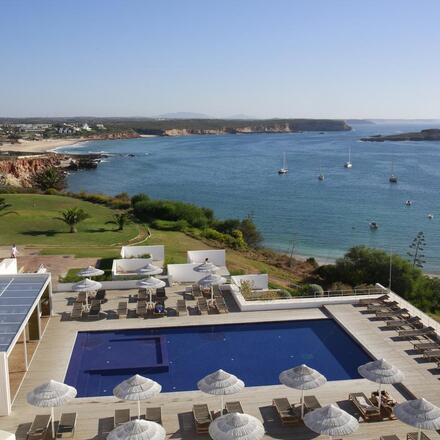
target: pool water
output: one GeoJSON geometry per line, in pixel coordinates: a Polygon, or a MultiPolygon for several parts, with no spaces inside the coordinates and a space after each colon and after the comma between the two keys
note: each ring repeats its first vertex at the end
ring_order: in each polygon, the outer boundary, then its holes
{"type": "Polygon", "coordinates": [[[241,378],[247,386],[275,385],[279,383],[278,376],[281,371],[305,363],[325,375],[328,380],[342,380],[359,378],[357,367],[371,360],[368,354],[332,319],[206,326],[105,331],[79,332],[74,347],[64,382],[77,388],[79,397],[87,397],[112,395],[112,390],[116,385],[134,374],[140,374],[161,383],[163,392],[197,390],[197,381],[209,373],[221,368],[241,378]]]}

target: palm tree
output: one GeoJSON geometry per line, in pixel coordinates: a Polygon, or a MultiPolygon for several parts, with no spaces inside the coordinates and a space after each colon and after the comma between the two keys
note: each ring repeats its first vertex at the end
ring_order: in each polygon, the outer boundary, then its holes
{"type": "Polygon", "coordinates": [[[108,224],[114,224],[118,226],[118,231],[122,231],[124,228],[124,226],[131,222],[128,212],[124,211],[125,212],[115,213],[113,216],[113,220],[106,222],[108,224]]]}
{"type": "Polygon", "coordinates": [[[70,228],[70,233],[78,232],[76,226],[81,222],[90,217],[90,215],[82,209],[76,207],[67,209],[61,212],[61,217],[56,217],[55,219],[62,221],[67,224],[70,228]]]}
{"type": "Polygon", "coordinates": [[[8,210],[13,205],[6,203],[5,198],[0,198],[0,217],[2,217],[10,214],[14,214],[18,215],[18,213],[14,211],[5,211],[8,210]]]}
{"type": "Polygon", "coordinates": [[[33,176],[33,182],[36,187],[43,191],[46,191],[51,189],[60,190],[64,189],[66,185],[66,181],[64,173],[59,169],[55,167],[51,167],[41,171],[37,173],[33,176]]]}

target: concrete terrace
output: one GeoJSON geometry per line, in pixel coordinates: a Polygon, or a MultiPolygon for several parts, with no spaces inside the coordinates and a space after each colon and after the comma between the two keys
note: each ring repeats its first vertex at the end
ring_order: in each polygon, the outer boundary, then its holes
{"type": "MultiPolygon", "coordinates": [[[[361,312],[366,309],[351,305],[335,305],[311,309],[270,311],[264,312],[238,312],[227,298],[231,313],[219,315],[198,315],[178,316],[155,319],[128,318],[114,319],[109,318],[91,322],[69,321],[67,317],[72,308],[70,304],[73,293],[54,294],[54,316],[51,318],[12,408],[11,416],[0,418],[0,429],[15,432],[18,439],[23,439],[35,415],[47,413],[44,409],[31,407],[26,402],[26,393],[38,385],[50,379],[62,381],[66,372],[77,331],[197,325],[309,319],[323,319],[332,316],[375,357],[384,357],[406,373],[405,387],[388,388],[392,395],[400,402],[412,396],[424,397],[436,404],[440,405],[440,385],[438,372],[433,370],[435,365],[420,361],[413,353],[409,342],[393,340],[397,332],[380,330],[384,321],[373,321],[370,316],[361,312]]],[[[282,439],[295,438],[299,439],[328,438],[314,433],[303,426],[293,427],[283,427],[271,407],[273,397],[288,397],[291,402],[299,402],[299,392],[280,385],[247,388],[241,393],[225,400],[241,400],[244,411],[261,419],[265,423],[266,439],[282,439]]],[[[209,396],[197,391],[163,393],[150,402],[142,402],[143,412],[147,406],[161,406],[163,423],[169,439],[205,439],[209,437],[195,434],[191,411],[193,403],[207,403],[212,411],[219,407],[219,398],[209,396]]],[[[131,408],[132,415],[136,415],[136,404],[120,401],[112,397],[79,398],[55,412],[57,420],[61,411],[66,412],[77,411],[78,417],[75,439],[103,439],[112,428],[112,417],[116,408],[131,408]]],[[[362,391],[368,395],[377,388],[374,383],[361,379],[355,380],[332,382],[310,393],[316,395],[322,405],[335,402],[344,409],[356,415],[356,410],[348,400],[349,392],[362,391]]],[[[406,433],[416,431],[398,421],[361,422],[359,430],[346,439],[368,440],[379,439],[380,435],[396,434],[405,439],[406,433]]],[[[135,291],[107,291],[108,302],[103,304],[103,311],[115,310],[119,301],[128,299],[135,291]]],[[[181,288],[167,288],[167,307],[173,308],[183,292],[181,288]]],[[[438,433],[428,433],[431,439],[440,439],[438,433]]],[[[195,306],[195,301],[186,301],[190,309],[195,306]]],[[[136,303],[129,303],[129,308],[135,309],[136,303]]]]}

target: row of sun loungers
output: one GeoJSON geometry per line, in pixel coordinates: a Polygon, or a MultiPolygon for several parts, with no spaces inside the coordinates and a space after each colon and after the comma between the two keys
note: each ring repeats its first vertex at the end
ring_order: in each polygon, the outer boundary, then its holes
{"type": "MultiPolygon", "coordinates": [[[[130,413],[130,409],[116,409],[114,415],[114,428],[122,424],[129,422],[131,419],[130,413]]],[[[147,407],[145,415],[145,420],[155,422],[162,425],[162,416],[160,407],[147,407]]]]}
{"type": "MultiPolygon", "coordinates": [[[[51,424],[51,415],[37,415],[34,420],[27,434],[27,440],[41,440],[45,439],[48,434],[50,430],[51,424]]],[[[56,438],[62,438],[73,437],[75,430],[77,417],[77,413],[62,413],[56,432],[56,438]]]]}
{"type": "MultiPolygon", "coordinates": [[[[402,440],[396,435],[386,435],[380,437],[380,440],[402,440]]],[[[406,440],[418,440],[419,437],[417,436],[420,435],[416,432],[411,432],[413,433],[408,433],[406,437],[406,440]]],[[[420,438],[422,440],[430,440],[430,439],[426,434],[422,432],[420,438]]]]}
{"type": "MultiPolygon", "coordinates": [[[[211,413],[207,404],[195,404],[192,411],[193,415],[196,432],[201,434],[205,434],[209,432],[209,426],[213,419],[213,414],[211,413]]],[[[233,402],[226,402],[224,413],[244,413],[243,409],[239,401],[235,401],[233,402]]]]}

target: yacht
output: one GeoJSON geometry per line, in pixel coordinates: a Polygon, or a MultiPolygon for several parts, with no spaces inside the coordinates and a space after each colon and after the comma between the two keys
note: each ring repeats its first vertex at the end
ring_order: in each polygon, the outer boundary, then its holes
{"type": "Polygon", "coordinates": [[[430,213],[427,215],[428,220],[429,218],[431,221],[434,217],[434,215],[430,213]]]}
{"type": "Polygon", "coordinates": [[[349,155],[348,160],[349,161],[345,162],[344,167],[347,168],[352,168],[351,155],[351,147],[349,147],[349,155]]]}
{"type": "Polygon", "coordinates": [[[409,207],[410,206],[412,205],[412,201],[410,200],[406,200],[405,203],[405,205],[409,207]]]}
{"type": "Polygon", "coordinates": [[[373,221],[369,223],[369,226],[371,230],[377,230],[379,227],[378,223],[374,221],[373,221]]]}
{"type": "Polygon", "coordinates": [[[392,183],[397,183],[398,181],[397,175],[394,172],[394,154],[392,158],[391,169],[391,174],[389,178],[389,182],[392,183]]]}
{"type": "Polygon", "coordinates": [[[284,153],[283,156],[283,163],[282,168],[279,169],[278,172],[279,175],[287,174],[288,172],[287,162],[286,153],[284,153]]]}

